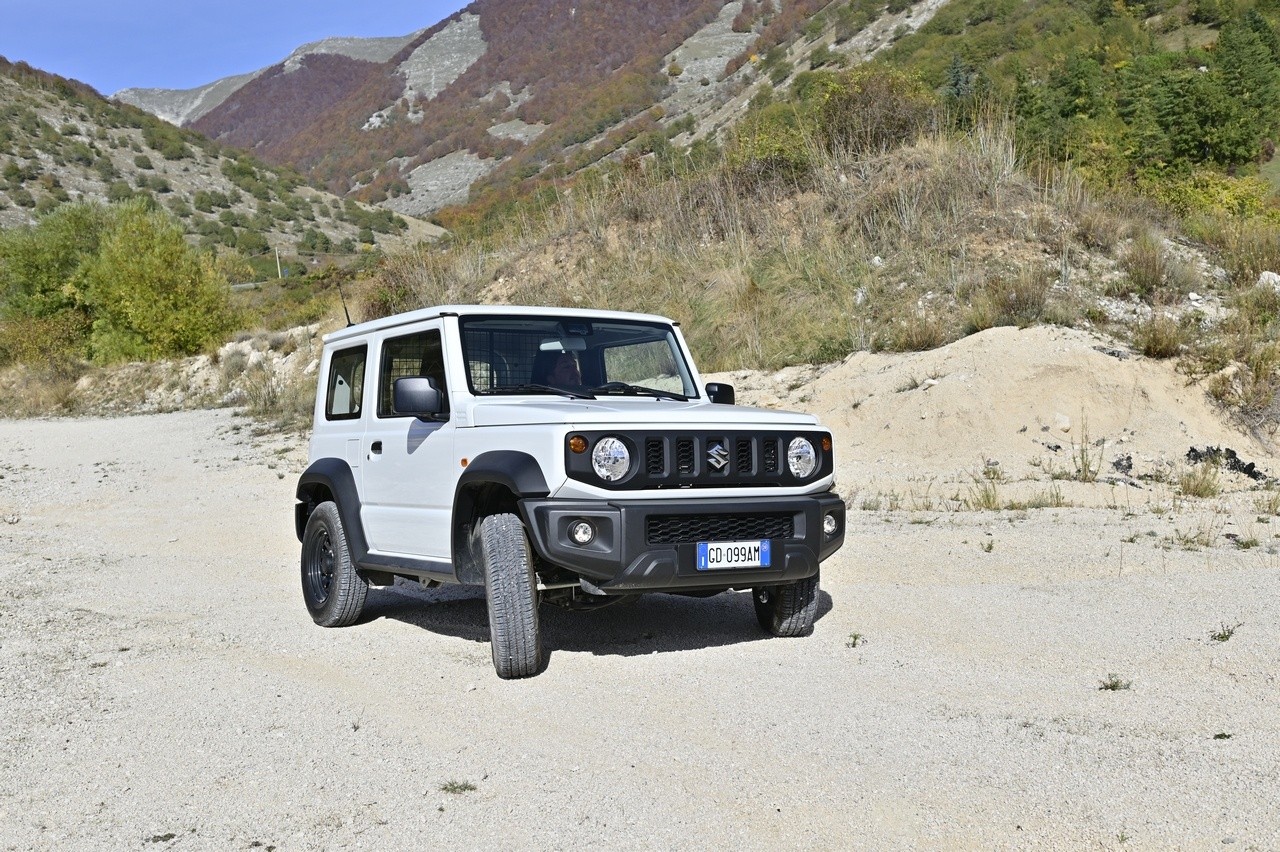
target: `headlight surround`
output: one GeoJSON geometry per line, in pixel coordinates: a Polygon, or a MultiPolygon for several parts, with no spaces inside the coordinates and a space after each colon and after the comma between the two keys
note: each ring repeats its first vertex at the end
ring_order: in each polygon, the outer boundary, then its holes
{"type": "Polygon", "coordinates": [[[616,482],[624,478],[630,470],[631,464],[631,457],[629,449],[621,439],[609,435],[597,441],[591,455],[593,469],[596,475],[601,479],[607,482],[616,482]]]}
{"type": "Polygon", "coordinates": [[[787,461],[789,469],[792,475],[800,479],[804,479],[810,476],[816,470],[818,461],[816,452],[811,442],[803,437],[796,437],[790,442],[787,452],[787,461]]]}

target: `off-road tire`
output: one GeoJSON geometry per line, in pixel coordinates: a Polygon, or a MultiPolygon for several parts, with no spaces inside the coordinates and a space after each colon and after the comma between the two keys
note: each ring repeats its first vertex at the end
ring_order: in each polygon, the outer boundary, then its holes
{"type": "Polygon", "coordinates": [[[323,627],[343,627],[355,623],[361,615],[366,599],[368,584],[358,573],[351,559],[347,538],[335,502],[327,501],[317,506],[308,519],[302,542],[301,578],[304,601],[314,621],[323,627]]]}
{"type": "Polygon", "coordinates": [[[484,573],[491,638],[492,661],[498,676],[504,679],[524,678],[538,674],[544,666],[539,625],[537,580],[532,556],[522,523],[515,514],[505,513],[486,516],[478,525],[479,550],[484,573]]]}
{"type": "Polygon", "coordinates": [[[817,612],[819,596],[819,575],[815,575],[790,584],[753,588],[752,595],[756,617],[762,629],[774,636],[783,637],[793,637],[806,636],[812,633],[817,612]]]}

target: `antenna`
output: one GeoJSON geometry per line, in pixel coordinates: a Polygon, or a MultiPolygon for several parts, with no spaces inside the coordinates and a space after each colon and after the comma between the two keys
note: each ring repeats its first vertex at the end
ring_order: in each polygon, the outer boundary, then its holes
{"type": "Polygon", "coordinates": [[[348,327],[355,325],[351,319],[344,294],[343,294],[340,281],[335,281],[340,297],[346,318],[348,327]]]}

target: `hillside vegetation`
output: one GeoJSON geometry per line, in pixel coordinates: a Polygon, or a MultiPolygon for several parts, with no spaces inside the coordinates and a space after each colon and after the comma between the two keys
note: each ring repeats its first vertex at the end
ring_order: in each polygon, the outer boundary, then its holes
{"type": "Polygon", "coordinates": [[[846,72],[808,72],[797,77],[787,95],[759,95],[722,150],[702,146],[695,157],[668,145],[647,156],[601,166],[570,183],[549,187],[459,237],[449,249],[390,258],[366,305],[367,316],[438,302],[487,300],[586,305],[658,312],[681,320],[705,369],[769,368],[838,358],[858,349],[925,350],[992,326],[1050,323],[1112,331],[1152,357],[1179,357],[1185,370],[1254,425],[1272,428],[1280,379],[1280,294],[1258,281],[1261,272],[1280,269],[1280,237],[1274,200],[1253,166],[1226,168],[1208,155],[1168,164],[1169,182],[1151,185],[1135,179],[1144,166],[1133,163],[1128,181],[1100,179],[1088,158],[1078,164],[1035,143],[1026,118],[994,98],[961,103],[954,93],[935,91],[917,77],[877,65],[846,72]]]}
{"type": "Polygon", "coordinates": [[[406,220],[390,212],[342,200],[308,186],[302,176],[288,168],[269,168],[246,153],[219,145],[191,131],[178,129],[134,107],[107,101],[85,85],[0,59],[0,228],[28,225],[65,204],[83,201],[109,203],[139,198],[170,213],[195,244],[222,255],[235,255],[258,267],[245,272],[241,281],[276,273],[274,250],[282,250],[288,262],[335,259],[407,229],[406,220]]]}

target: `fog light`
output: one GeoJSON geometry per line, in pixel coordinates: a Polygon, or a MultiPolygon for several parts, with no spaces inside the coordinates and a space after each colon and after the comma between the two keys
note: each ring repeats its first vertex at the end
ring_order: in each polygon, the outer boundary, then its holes
{"type": "Polygon", "coordinates": [[[574,543],[581,545],[589,544],[595,538],[595,530],[591,524],[583,520],[579,520],[571,524],[569,530],[570,536],[574,543]]]}
{"type": "Polygon", "coordinates": [[[838,531],[838,522],[835,514],[827,513],[824,518],[823,527],[825,535],[829,537],[833,536],[838,531]]]}

